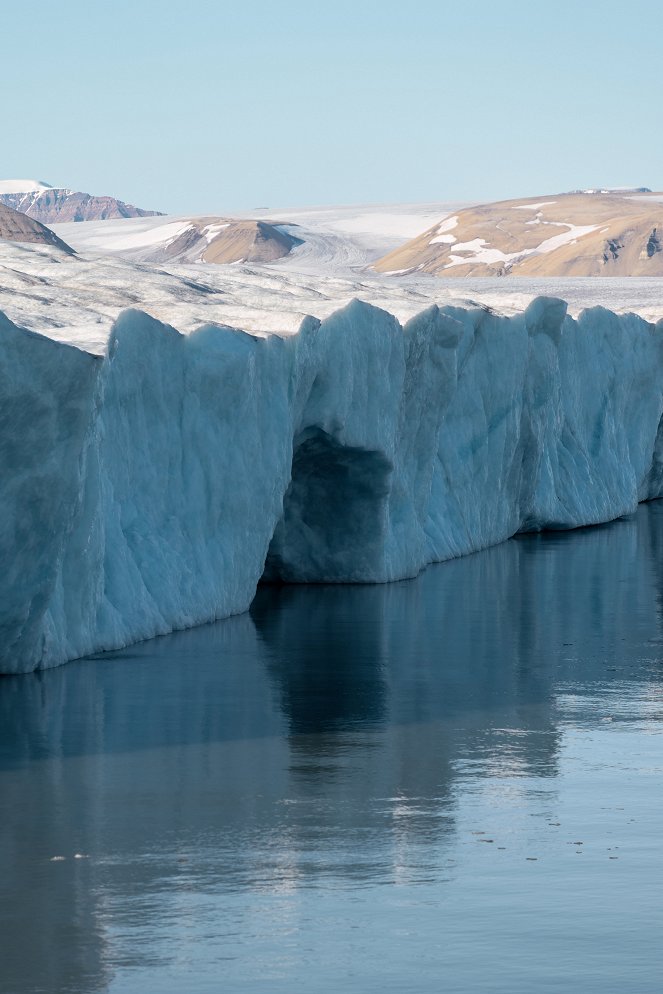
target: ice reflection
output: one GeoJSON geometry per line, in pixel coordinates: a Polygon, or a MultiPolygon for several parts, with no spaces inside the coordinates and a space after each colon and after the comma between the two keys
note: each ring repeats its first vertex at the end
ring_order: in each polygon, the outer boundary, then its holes
{"type": "MultiPolygon", "coordinates": [[[[307,892],[340,895],[331,919],[339,936],[352,927],[369,929],[371,955],[391,957],[390,906],[372,901],[368,919],[361,895],[378,886],[383,894],[422,894],[417,928],[426,935],[447,893],[462,885],[467,914],[477,913],[491,892],[490,880],[474,895],[472,884],[487,857],[522,860],[509,870],[508,887],[516,892],[525,860],[567,857],[567,839],[554,840],[583,771],[602,782],[610,774],[630,780],[661,774],[656,759],[631,737],[625,757],[618,736],[659,735],[663,713],[662,680],[663,502],[641,508],[636,518],[573,533],[523,537],[482,553],[430,569],[415,581],[382,586],[261,587],[249,614],[42,674],[0,680],[0,988],[14,992],[128,990],[122,979],[140,970],[143,990],[191,989],[178,971],[190,959],[232,972],[232,990],[262,990],[255,976],[269,968],[273,982],[300,983],[308,976],[307,943],[316,948],[316,913],[306,903],[307,892]]],[[[595,833],[624,830],[614,811],[587,821],[595,833]]],[[[604,858],[619,859],[606,836],[604,858]]]]}

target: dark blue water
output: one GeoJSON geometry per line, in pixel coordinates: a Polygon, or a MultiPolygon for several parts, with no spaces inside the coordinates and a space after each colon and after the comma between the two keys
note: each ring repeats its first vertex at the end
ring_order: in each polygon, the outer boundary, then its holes
{"type": "Polygon", "coordinates": [[[250,614],[37,675],[0,679],[0,991],[4,994],[97,992],[132,994],[407,992],[662,994],[663,974],[663,501],[642,507],[634,518],[595,529],[520,538],[477,555],[430,569],[413,581],[383,586],[261,588],[250,614]]]}

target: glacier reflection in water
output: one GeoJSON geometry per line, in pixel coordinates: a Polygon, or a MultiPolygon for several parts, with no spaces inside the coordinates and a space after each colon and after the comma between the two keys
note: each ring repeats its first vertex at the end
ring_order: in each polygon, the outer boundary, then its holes
{"type": "Polygon", "coordinates": [[[663,765],[663,501],[642,506],[634,518],[594,529],[517,538],[488,551],[429,569],[416,580],[381,586],[261,587],[250,614],[39,674],[0,679],[0,989],[4,992],[199,994],[210,992],[528,992],[661,992],[663,765]]]}

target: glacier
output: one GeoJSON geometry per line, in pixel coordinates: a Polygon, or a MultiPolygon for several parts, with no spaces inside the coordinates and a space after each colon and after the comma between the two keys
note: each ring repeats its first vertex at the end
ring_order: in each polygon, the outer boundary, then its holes
{"type": "Polygon", "coordinates": [[[115,320],[104,355],[94,355],[19,326],[0,314],[0,673],[26,672],[246,611],[260,582],[383,582],[413,577],[427,565],[476,551],[522,532],[602,523],[633,512],[638,502],[663,495],[663,323],[593,307],[572,318],[563,300],[541,296],[513,317],[483,307],[431,306],[402,325],[391,313],[356,300],[323,320],[306,318],[296,336],[259,338],[225,326],[207,325],[186,336],[140,311],[125,311],[115,320]]]}

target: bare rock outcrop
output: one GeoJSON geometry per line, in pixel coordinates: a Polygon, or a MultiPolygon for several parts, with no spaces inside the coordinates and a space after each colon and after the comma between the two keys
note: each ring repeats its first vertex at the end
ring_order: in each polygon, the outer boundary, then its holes
{"type": "Polygon", "coordinates": [[[51,246],[69,255],[75,255],[74,250],[57,236],[54,232],[40,222],[0,203],[0,239],[9,241],[33,243],[51,246]]]}
{"type": "Polygon", "coordinates": [[[0,203],[46,224],[50,224],[74,221],[100,220],[138,217],[160,216],[160,212],[145,210],[119,200],[111,196],[97,196],[67,189],[50,187],[46,184],[30,181],[23,184],[30,189],[22,190],[15,189],[22,184],[18,181],[13,184],[4,184],[14,187],[8,192],[0,192],[0,203]]]}

